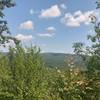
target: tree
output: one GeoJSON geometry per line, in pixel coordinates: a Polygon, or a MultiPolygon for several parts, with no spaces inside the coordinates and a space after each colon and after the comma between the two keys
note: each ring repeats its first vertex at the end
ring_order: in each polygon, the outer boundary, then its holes
{"type": "Polygon", "coordinates": [[[16,48],[10,48],[9,53],[5,56],[4,54],[0,56],[0,100],[43,100],[42,97],[44,97],[45,93],[46,93],[46,89],[44,85],[45,85],[44,78],[45,73],[44,72],[44,65],[41,59],[40,52],[40,50],[36,47],[32,48],[34,47],[24,49],[24,48],[20,46],[16,46],[16,48]]]}
{"type": "MultiPolygon", "coordinates": [[[[92,70],[92,69],[96,70],[100,70],[99,65],[100,67],[100,22],[98,22],[98,19],[93,15],[90,16],[91,20],[91,24],[92,22],[94,26],[94,30],[95,34],[93,35],[88,35],[87,37],[92,43],[92,45],[90,46],[86,46],[82,43],[76,43],[73,45],[74,49],[74,52],[79,55],[83,57],[84,57],[84,62],[85,60],[87,64],[87,68],[92,70]]],[[[100,2],[97,1],[96,3],[97,5],[97,9],[99,9],[100,7],[100,2]]]]}
{"type": "Polygon", "coordinates": [[[7,25],[7,21],[6,21],[3,19],[5,15],[4,16],[3,10],[6,8],[10,8],[15,6],[15,4],[13,0],[0,0],[0,45],[3,45],[5,48],[5,44],[9,42],[9,40],[12,40],[16,43],[14,44],[19,44],[19,41],[15,38],[10,36],[10,32],[8,26],[7,25]]]}
{"type": "MultiPolygon", "coordinates": [[[[91,97],[90,95],[90,98],[89,97],[88,95],[88,99],[92,99],[93,98],[95,98],[95,100],[100,100],[100,23],[98,19],[97,20],[96,16],[92,15],[89,17],[91,18],[91,22],[94,26],[94,30],[95,34],[93,35],[88,35],[87,37],[91,42],[91,46],[85,46],[84,44],[80,43],[76,43],[73,45],[74,49],[74,52],[82,57],[87,68],[86,76],[88,81],[88,87],[92,89],[88,91],[86,89],[86,93],[92,95],[91,97]]],[[[100,6],[100,1],[98,1],[96,2],[97,6],[96,8],[99,10],[100,6]]]]}

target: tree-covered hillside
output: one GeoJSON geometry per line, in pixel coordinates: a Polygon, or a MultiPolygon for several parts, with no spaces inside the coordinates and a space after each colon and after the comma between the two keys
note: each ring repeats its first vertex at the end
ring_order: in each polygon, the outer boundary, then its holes
{"type": "Polygon", "coordinates": [[[45,61],[46,66],[50,67],[51,68],[57,68],[55,67],[60,68],[64,68],[64,67],[68,68],[69,67],[68,64],[70,59],[73,59],[74,63],[75,66],[72,67],[75,67],[76,66],[82,70],[86,70],[86,66],[85,68],[84,63],[81,57],[77,55],[73,54],[69,54],[59,53],[42,53],[41,55],[43,59],[44,63],[45,61]]]}

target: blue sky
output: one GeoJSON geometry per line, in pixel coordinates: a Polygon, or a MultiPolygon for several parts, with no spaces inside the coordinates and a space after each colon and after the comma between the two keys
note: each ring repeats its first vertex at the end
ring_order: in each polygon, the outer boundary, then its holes
{"type": "Polygon", "coordinates": [[[68,53],[72,53],[73,51],[72,47],[73,43],[82,41],[83,42],[87,44],[88,44],[86,37],[89,33],[92,28],[93,27],[89,24],[89,20],[88,16],[95,13],[94,8],[95,10],[95,0],[15,0],[16,4],[15,8],[7,9],[4,12],[6,15],[5,19],[8,20],[8,24],[13,36],[14,36],[18,39],[23,41],[21,42],[25,45],[36,45],[40,46],[42,51],[45,52],[57,52],[68,53]]]}

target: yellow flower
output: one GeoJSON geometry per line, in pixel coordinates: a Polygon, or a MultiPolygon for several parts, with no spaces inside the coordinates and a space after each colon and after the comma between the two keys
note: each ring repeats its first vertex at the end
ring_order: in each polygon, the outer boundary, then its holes
{"type": "Polygon", "coordinates": [[[77,84],[80,85],[84,84],[84,81],[78,81],[77,84]]]}
{"type": "Polygon", "coordinates": [[[60,73],[62,72],[58,69],[57,72],[60,73]]]}

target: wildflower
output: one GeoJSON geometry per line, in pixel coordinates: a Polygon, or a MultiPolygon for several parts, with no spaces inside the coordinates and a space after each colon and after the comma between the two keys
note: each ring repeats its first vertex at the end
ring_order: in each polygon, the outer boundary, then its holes
{"type": "Polygon", "coordinates": [[[91,90],[92,90],[94,89],[90,87],[86,87],[86,89],[91,90]]]}
{"type": "Polygon", "coordinates": [[[57,89],[61,92],[63,92],[63,89],[61,88],[57,89]]]}
{"type": "Polygon", "coordinates": [[[67,91],[69,89],[65,87],[64,86],[64,90],[67,91]]]}
{"type": "Polygon", "coordinates": [[[62,72],[58,69],[57,72],[60,73],[62,72]]]}
{"type": "Polygon", "coordinates": [[[68,83],[66,82],[63,84],[68,85],[68,83]]]}
{"type": "Polygon", "coordinates": [[[62,75],[60,76],[63,78],[66,76],[62,75]]]}
{"type": "Polygon", "coordinates": [[[84,81],[78,81],[77,84],[80,85],[84,84],[84,81]]]}

